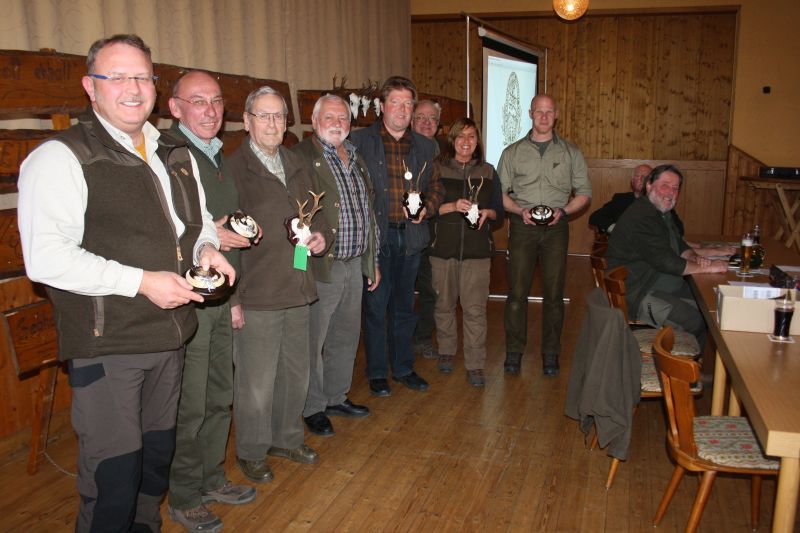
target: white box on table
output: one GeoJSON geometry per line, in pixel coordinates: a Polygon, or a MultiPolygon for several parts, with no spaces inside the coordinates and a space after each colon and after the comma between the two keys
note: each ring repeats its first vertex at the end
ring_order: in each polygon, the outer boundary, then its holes
{"type": "MultiPolygon", "coordinates": [[[[719,285],[717,295],[717,318],[720,329],[750,332],[773,333],[774,317],[775,299],[745,298],[745,292],[749,287],[743,286],[719,285]]],[[[791,320],[790,335],[800,335],[800,320],[791,320]]],[[[781,289],[780,294],[785,296],[786,290],[781,289]]]]}

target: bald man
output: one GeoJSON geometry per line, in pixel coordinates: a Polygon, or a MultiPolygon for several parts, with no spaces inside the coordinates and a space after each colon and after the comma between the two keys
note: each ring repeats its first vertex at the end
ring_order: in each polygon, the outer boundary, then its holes
{"type": "MultiPolygon", "coordinates": [[[[170,468],[168,513],[171,519],[190,531],[216,532],[222,530],[222,520],[205,504],[215,502],[232,505],[249,503],[255,499],[256,491],[252,486],[233,484],[227,480],[224,468],[225,454],[231,422],[231,408],[233,401],[233,326],[237,313],[242,314],[237,295],[195,305],[199,328],[186,346],[177,422],[175,454],[170,468]]],[[[174,84],[169,106],[175,121],[170,129],[161,133],[164,138],[186,145],[197,162],[200,179],[206,193],[206,207],[214,218],[223,254],[235,268],[239,268],[239,250],[250,246],[249,240],[223,227],[228,215],[239,209],[239,194],[223,159],[222,142],[217,137],[223,122],[224,100],[220,86],[212,75],[203,71],[196,70],[185,73],[174,84]]]]}
{"type": "Polygon", "coordinates": [[[532,120],[532,128],[525,137],[510,145],[503,151],[498,167],[503,193],[503,203],[510,222],[508,249],[508,277],[509,291],[505,309],[506,357],[504,369],[507,374],[519,374],[521,357],[526,350],[528,298],[536,263],[540,264],[543,293],[541,343],[544,375],[555,376],[559,371],[560,340],[564,315],[563,297],[569,236],[568,216],[579,213],[589,205],[591,197],[591,185],[585,160],[579,148],[556,134],[554,129],[560,111],[553,98],[543,93],[532,98],[529,115],[532,120]],[[531,217],[530,208],[544,204],[554,210],[553,220],[547,225],[537,225],[531,217]]]}

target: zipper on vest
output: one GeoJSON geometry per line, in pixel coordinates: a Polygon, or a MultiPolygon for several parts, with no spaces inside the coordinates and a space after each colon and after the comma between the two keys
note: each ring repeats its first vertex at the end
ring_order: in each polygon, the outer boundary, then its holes
{"type": "Polygon", "coordinates": [[[176,245],[177,259],[180,262],[184,261],[183,260],[182,254],[181,252],[180,245],[178,244],[176,245]]]}
{"type": "Polygon", "coordinates": [[[104,333],[105,318],[104,311],[104,296],[97,296],[92,298],[92,303],[94,318],[94,327],[92,333],[94,337],[102,337],[104,333]]]}

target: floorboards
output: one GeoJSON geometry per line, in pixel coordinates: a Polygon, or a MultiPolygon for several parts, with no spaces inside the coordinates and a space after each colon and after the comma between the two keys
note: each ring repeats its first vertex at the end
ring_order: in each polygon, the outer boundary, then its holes
{"type": "MultiPolygon", "coordinates": [[[[570,257],[561,375],[555,379],[542,377],[539,350],[540,303],[529,304],[530,339],[519,376],[504,376],[502,365],[504,356],[503,301],[488,303],[489,329],[486,389],[474,389],[467,384],[460,352],[457,356],[455,371],[450,375],[439,374],[433,360],[418,359],[415,369],[432,384],[429,393],[415,393],[395,384],[390,398],[370,398],[364,372],[363,352],[359,352],[350,399],[370,406],[373,415],[365,419],[333,419],[336,435],[328,438],[308,435],[306,442],[320,453],[321,461],[314,467],[271,458],[275,481],[259,487],[256,503],[240,507],[212,506],[225,522],[225,532],[357,531],[394,532],[419,531],[539,531],[636,532],[653,531],[651,520],[673,468],[665,449],[662,407],[657,400],[644,401],[636,414],[629,459],[621,465],[611,491],[603,489],[610,461],[603,451],[589,451],[576,422],[564,416],[563,411],[570,361],[585,308],[585,295],[591,287],[591,274],[586,257],[570,257]]],[[[26,475],[24,455],[7,459],[0,468],[0,530],[49,533],[72,530],[78,501],[74,479],[45,462],[35,476],[26,475]]],[[[749,532],[749,479],[719,476],[699,529],[703,532],[749,532]]],[[[686,476],[657,532],[683,532],[697,485],[696,477],[686,476]]],[[[52,459],[67,471],[75,471],[76,439],[68,432],[47,447],[52,459]]],[[[769,531],[775,486],[769,478],[763,484],[761,531],[769,531]]],[[[226,468],[233,483],[244,481],[235,464],[233,448],[230,444],[226,468]]],[[[183,531],[163,514],[165,533],[183,531]]],[[[709,393],[699,399],[700,412],[708,412],[709,393]]]]}

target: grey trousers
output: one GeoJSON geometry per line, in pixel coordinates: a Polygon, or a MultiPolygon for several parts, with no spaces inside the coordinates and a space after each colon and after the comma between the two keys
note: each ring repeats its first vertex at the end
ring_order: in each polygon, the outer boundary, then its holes
{"type": "Polygon", "coordinates": [[[295,448],[303,444],[304,434],[301,416],[308,388],[309,372],[309,305],[304,305],[288,309],[271,311],[244,310],[245,326],[234,333],[234,408],[237,454],[239,458],[246,460],[259,460],[264,458],[269,447],[295,448]]]}
{"type": "Polygon", "coordinates": [[[361,305],[363,285],[361,257],[343,261],[337,260],[332,263],[330,283],[316,282],[319,300],[311,305],[310,312],[310,380],[303,416],[307,417],[325,410],[328,405],[338,405],[345,401],[352,382],[353,368],[359,340],[361,321],[361,305]]]}
{"type": "Polygon", "coordinates": [[[486,312],[490,283],[490,258],[460,260],[454,258],[446,259],[431,257],[433,284],[436,294],[435,316],[439,354],[454,355],[458,347],[458,331],[456,310],[459,300],[462,308],[464,365],[467,370],[484,369],[486,354],[487,317],[486,312]]]}
{"type": "Polygon", "coordinates": [[[169,468],[174,449],[176,419],[183,354],[181,350],[143,354],[110,355],[93,358],[73,359],[69,361],[69,379],[72,390],[72,424],[79,441],[77,489],[81,497],[75,530],[80,533],[105,531],[160,531],[161,521],[159,505],[167,489],[169,468]]]}

